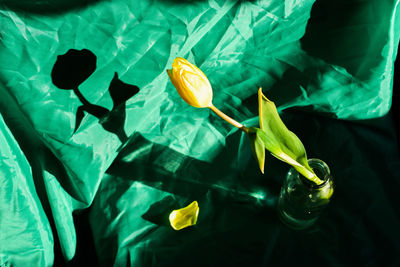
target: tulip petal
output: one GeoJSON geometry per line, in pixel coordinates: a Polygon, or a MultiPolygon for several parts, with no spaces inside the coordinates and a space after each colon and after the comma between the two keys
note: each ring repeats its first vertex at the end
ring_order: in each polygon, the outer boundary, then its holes
{"type": "Polygon", "coordinates": [[[194,65],[189,62],[185,59],[177,57],[173,62],[172,66],[172,70],[167,70],[167,72],[171,81],[175,87],[178,93],[185,102],[192,106],[202,108],[208,107],[212,104],[212,100],[213,94],[211,85],[207,78],[201,70],[194,65]]]}
{"type": "Polygon", "coordinates": [[[169,220],[171,225],[174,230],[180,230],[187,227],[195,225],[197,221],[199,210],[198,201],[194,201],[186,207],[177,210],[173,210],[170,214],[169,216],[169,220]]]}

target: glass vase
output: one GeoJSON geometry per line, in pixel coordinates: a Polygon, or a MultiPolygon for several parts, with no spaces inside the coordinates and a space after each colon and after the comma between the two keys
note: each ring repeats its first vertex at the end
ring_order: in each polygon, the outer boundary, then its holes
{"type": "Polygon", "coordinates": [[[328,165],[320,159],[309,159],[308,161],[309,165],[323,182],[322,184],[317,185],[300,174],[293,168],[290,169],[283,184],[278,201],[278,211],[281,221],[291,228],[298,230],[307,228],[313,225],[329,202],[334,190],[334,185],[328,165]]]}

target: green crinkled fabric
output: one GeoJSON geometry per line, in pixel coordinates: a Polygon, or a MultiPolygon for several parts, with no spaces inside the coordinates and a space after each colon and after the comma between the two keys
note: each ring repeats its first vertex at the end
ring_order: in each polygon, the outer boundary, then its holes
{"type": "MultiPolygon", "coordinates": [[[[313,147],[316,137],[323,143],[320,127],[327,127],[323,134],[333,147],[343,146],[362,169],[370,170],[374,153],[360,154],[361,141],[355,137],[347,122],[330,119],[361,120],[383,117],[390,110],[394,62],[400,37],[399,1],[358,1],[284,0],[257,1],[219,0],[177,1],[173,0],[27,1],[1,0],[0,5],[0,152],[0,265],[25,265],[50,266],[62,256],[61,262],[75,261],[81,248],[78,227],[81,211],[90,207],[87,219],[93,239],[92,243],[99,264],[120,266],[130,262],[133,266],[166,265],[179,263],[181,253],[187,256],[197,252],[203,265],[244,264],[253,258],[256,264],[277,262],[269,253],[284,240],[285,231],[276,219],[265,219],[271,214],[286,167],[267,159],[267,175],[260,176],[251,158],[246,138],[206,110],[192,108],[182,101],[165,74],[176,56],[184,57],[201,68],[214,87],[214,105],[246,125],[257,124],[257,87],[262,86],[265,94],[276,103],[280,111],[295,109],[308,112],[313,122],[301,136],[306,148],[313,147]],[[200,206],[198,226],[176,233],[166,225],[165,212],[189,203],[198,199],[200,206]],[[54,78],[56,65],[66,54],[82,53],[96,64],[86,67],[82,56],[60,71],[62,78],[54,78]],[[87,73],[73,89],[70,85],[82,71],[87,73]],[[335,136],[336,127],[343,127],[341,138],[335,136]],[[254,254],[243,244],[249,238],[254,254]],[[233,261],[239,250],[244,255],[233,261]],[[227,243],[228,236],[236,236],[227,243]]],[[[373,180],[383,173],[388,174],[398,165],[396,152],[391,150],[382,160],[390,158],[391,164],[371,172],[361,172],[373,180]]],[[[345,169],[346,162],[322,149],[311,148],[311,155],[325,159],[338,169],[345,169]]],[[[388,146],[384,134],[373,137],[388,146]]],[[[362,175],[354,175],[352,170],[353,183],[361,182],[362,175]]],[[[342,215],[336,210],[330,216],[340,221],[342,215]]],[[[396,212],[389,210],[383,216],[395,217],[396,212]]],[[[291,126],[302,131],[292,117],[291,126]]],[[[360,130],[364,138],[374,134],[360,130]]],[[[300,116],[297,122],[306,123],[307,119],[300,116]]],[[[372,244],[360,256],[374,249],[372,244]]],[[[333,227],[326,218],[323,225],[333,227]]],[[[381,124],[392,127],[385,119],[381,124]]],[[[322,260],[331,258],[323,253],[322,260]]]]}
{"type": "Polygon", "coordinates": [[[41,266],[46,266],[51,265],[54,259],[53,250],[53,238],[49,224],[36,192],[31,170],[28,162],[15,139],[5,123],[2,117],[0,117],[0,146],[1,150],[0,163],[0,175],[1,179],[0,188],[1,203],[0,208],[0,224],[1,228],[0,241],[0,264],[6,266],[5,263],[21,266],[29,262],[35,262],[41,266]]]}

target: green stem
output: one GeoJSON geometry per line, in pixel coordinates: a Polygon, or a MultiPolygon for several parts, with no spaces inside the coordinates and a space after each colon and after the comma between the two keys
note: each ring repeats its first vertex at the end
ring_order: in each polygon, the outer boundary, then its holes
{"type": "Polygon", "coordinates": [[[246,133],[248,133],[248,128],[235,120],[228,116],[218,109],[212,104],[209,107],[210,109],[220,117],[229,123],[245,132],[246,133]]]}

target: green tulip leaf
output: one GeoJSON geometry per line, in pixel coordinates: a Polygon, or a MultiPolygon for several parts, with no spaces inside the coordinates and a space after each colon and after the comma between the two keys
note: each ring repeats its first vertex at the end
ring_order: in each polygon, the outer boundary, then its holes
{"type": "Polygon", "coordinates": [[[264,96],[260,87],[258,93],[259,107],[260,127],[262,131],[258,131],[257,137],[259,137],[264,143],[266,149],[271,152],[272,155],[281,160],[291,165],[300,173],[311,181],[319,185],[323,182],[317,176],[308,164],[305,148],[299,138],[285,126],[278,113],[275,104],[264,96]]]}
{"type": "Polygon", "coordinates": [[[250,128],[249,129],[248,134],[250,141],[251,148],[254,156],[257,159],[261,172],[264,173],[265,157],[265,148],[264,141],[261,139],[260,134],[261,130],[257,128],[253,127],[252,127],[250,128]]]}

